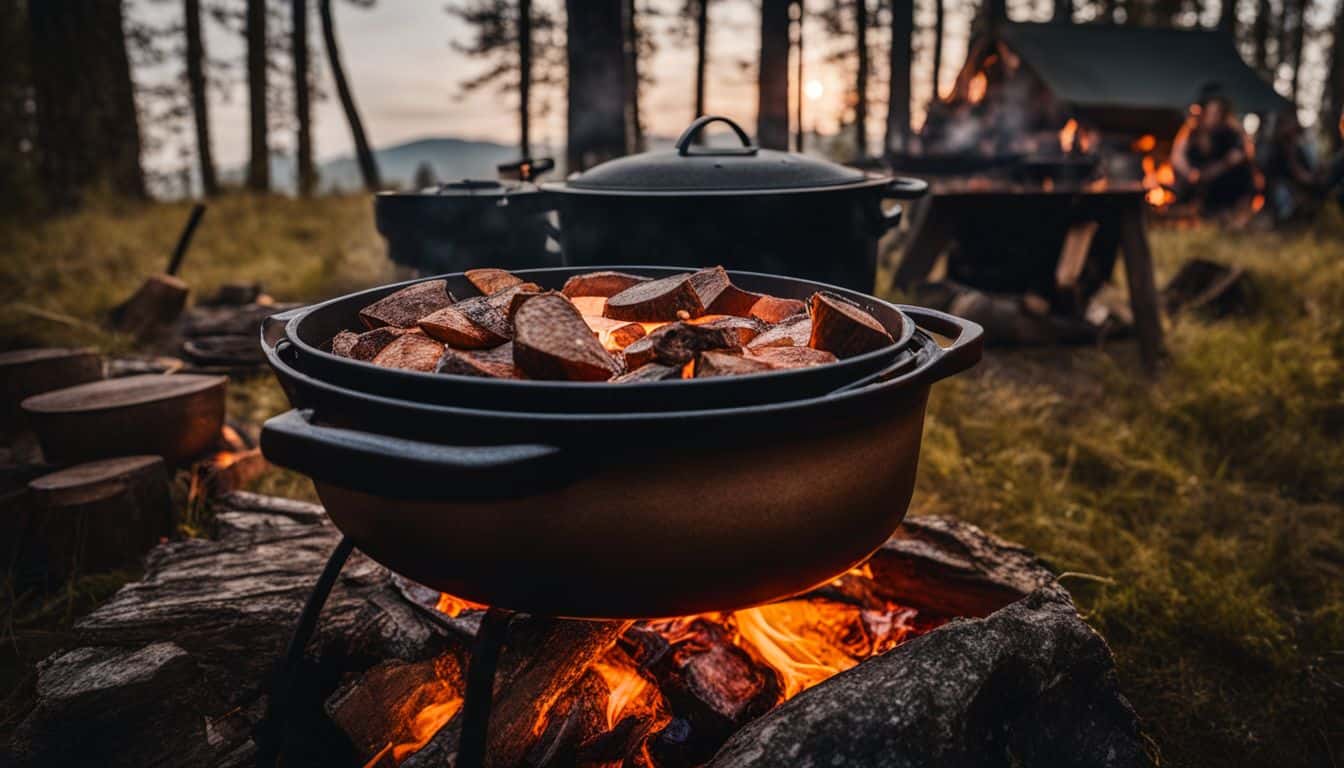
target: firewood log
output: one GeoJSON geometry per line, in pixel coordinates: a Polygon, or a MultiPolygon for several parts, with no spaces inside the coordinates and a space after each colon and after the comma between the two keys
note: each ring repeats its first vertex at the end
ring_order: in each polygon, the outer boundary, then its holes
{"type": "Polygon", "coordinates": [[[627,346],[624,351],[627,369],[633,370],[651,362],[657,362],[666,365],[681,366],[691,361],[699,351],[733,349],[739,348],[736,333],[725,328],[678,322],[660,327],[647,336],[627,346]]]}
{"type": "Polygon", "coordinates": [[[471,284],[483,295],[490,295],[511,287],[522,284],[524,281],[506,270],[495,268],[479,268],[465,271],[464,275],[471,284]]]}
{"type": "Polygon", "coordinates": [[[548,293],[531,297],[519,307],[515,319],[514,363],[530,378],[545,379],[603,381],[621,372],[619,363],[610,356],[595,337],[573,304],[560,293],[548,293]]]}
{"type": "Polygon", "coordinates": [[[690,274],[680,274],[656,280],[636,284],[608,298],[603,315],[615,319],[646,322],[671,321],[699,316],[706,312],[692,283],[690,274]]]}
{"type": "Polygon", "coordinates": [[[834,294],[819,292],[812,295],[810,302],[812,325],[808,346],[833,353],[838,358],[851,357],[894,344],[894,339],[884,326],[870,314],[834,294]]]}
{"type": "Polygon", "coordinates": [[[569,297],[599,297],[606,298],[621,292],[638,283],[649,282],[650,278],[614,271],[600,271],[570,277],[563,286],[562,293],[569,297]]]}
{"type": "Polygon", "coordinates": [[[762,294],[746,291],[730,283],[727,287],[723,289],[707,307],[709,313],[746,317],[751,315],[752,307],[762,298],[762,294]]]}
{"type": "Polygon", "coordinates": [[[372,359],[371,363],[384,367],[428,372],[434,371],[444,351],[444,345],[420,333],[404,333],[386,346],[372,359]]]}
{"type": "Polygon", "coordinates": [[[756,373],[775,369],[772,365],[767,362],[750,358],[738,353],[707,351],[699,354],[696,359],[694,369],[694,378],[708,378],[756,373]]]}
{"type": "Polygon", "coordinates": [[[777,369],[801,368],[838,362],[836,356],[829,352],[805,347],[779,346],[781,347],[765,347],[746,350],[746,356],[753,360],[765,363],[777,369]]]}
{"type": "Polygon", "coordinates": [[[385,297],[361,310],[358,315],[368,329],[389,325],[404,328],[414,327],[419,320],[453,303],[453,299],[447,290],[446,280],[431,280],[410,286],[385,297]]]}
{"type": "Polygon", "coordinates": [[[405,329],[389,326],[385,326],[358,334],[343,330],[332,341],[332,353],[340,356],[363,361],[371,361],[384,348],[399,336],[408,333],[419,333],[419,329],[405,329]]]}
{"type": "Polygon", "coordinates": [[[512,337],[512,330],[505,313],[491,303],[490,297],[475,297],[443,308],[419,320],[419,327],[428,335],[452,347],[462,349],[483,349],[499,346],[512,337]]]}
{"type": "Polygon", "coordinates": [[[753,317],[739,317],[728,315],[705,315],[687,322],[697,325],[730,330],[736,335],[739,344],[746,345],[767,329],[766,325],[758,319],[753,317]]]}
{"type": "Polygon", "coordinates": [[[807,346],[812,334],[812,320],[805,315],[799,315],[787,320],[767,329],[747,344],[747,348],[754,349],[777,346],[807,346]]]}
{"type": "Polygon", "coordinates": [[[617,384],[630,383],[637,383],[675,379],[681,378],[681,366],[672,366],[655,363],[647,363],[637,368],[612,379],[610,381],[617,384]]]}
{"type": "Polygon", "coordinates": [[[690,280],[702,306],[706,308],[711,307],[731,285],[729,277],[721,265],[700,270],[691,275],[690,280]]]}
{"type": "Polygon", "coordinates": [[[163,329],[177,319],[185,307],[189,291],[187,284],[175,276],[159,273],[148,278],[125,304],[117,308],[114,326],[116,330],[139,338],[143,338],[163,329]]]}
{"type": "Polygon", "coordinates": [[[513,361],[513,345],[511,341],[490,350],[468,351],[445,348],[436,370],[441,373],[490,378],[520,379],[524,377],[513,361]]]}
{"type": "Polygon", "coordinates": [[[806,305],[801,301],[794,299],[787,299],[770,296],[763,296],[751,306],[750,314],[767,323],[779,323],[806,312],[806,305]]]}

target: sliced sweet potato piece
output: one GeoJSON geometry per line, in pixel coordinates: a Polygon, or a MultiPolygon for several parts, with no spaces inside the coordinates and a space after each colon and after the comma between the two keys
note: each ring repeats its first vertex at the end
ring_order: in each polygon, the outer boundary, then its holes
{"type": "Polygon", "coordinates": [[[747,346],[752,349],[776,346],[807,346],[811,336],[811,319],[805,315],[799,315],[771,327],[756,336],[747,346]]]}
{"type": "Polygon", "coordinates": [[[711,313],[738,316],[743,317],[750,316],[752,308],[763,296],[760,294],[743,290],[729,283],[707,307],[707,312],[711,313]]]}
{"type": "Polygon", "coordinates": [[[619,363],[605,351],[572,303],[560,293],[544,293],[527,299],[518,309],[514,319],[515,336],[513,354],[515,364],[530,378],[560,380],[603,381],[621,372],[619,363]]]}
{"type": "Polygon", "coordinates": [[[515,379],[522,378],[522,374],[513,361],[513,348],[512,341],[491,349],[476,351],[468,351],[446,348],[437,365],[437,372],[442,373],[491,378],[500,378],[515,379]]]}
{"type": "Polygon", "coordinates": [[[412,285],[385,297],[361,310],[359,314],[362,323],[369,329],[385,326],[405,328],[414,327],[419,320],[453,303],[453,299],[447,291],[447,283],[443,280],[431,280],[412,285]]]}
{"type": "Polygon", "coordinates": [[[369,362],[385,347],[401,335],[409,333],[420,333],[419,328],[405,329],[387,326],[356,334],[347,331],[343,332],[333,339],[333,353],[348,358],[369,362]]]}
{"type": "Polygon", "coordinates": [[[569,297],[610,297],[638,283],[648,282],[651,278],[615,271],[599,271],[569,277],[560,292],[569,297]]]}
{"type": "Polygon", "coordinates": [[[751,306],[750,315],[769,323],[779,323],[806,312],[806,303],[795,299],[785,299],[767,295],[763,295],[751,306]]]}
{"type": "Polygon", "coordinates": [[[677,322],[660,327],[644,338],[632,343],[623,350],[627,369],[632,370],[651,362],[680,366],[690,362],[698,352],[709,350],[736,349],[740,346],[735,333],[728,329],[677,322]]]}
{"type": "Polygon", "coordinates": [[[461,349],[482,349],[498,346],[511,338],[512,330],[505,313],[491,304],[490,297],[475,297],[444,308],[421,320],[419,326],[428,335],[453,347],[461,349]]]}
{"type": "Polygon", "coordinates": [[[525,283],[522,279],[505,270],[496,268],[479,268],[465,271],[464,275],[471,284],[483,295],[491,295],[508,288],[525,283]]]}
{"type": "Polygon", "coordinates": [[[678,379],[682,377],[682,371],[680,366],[671,366],[658,363],[649,363],[611,379],[611,382],[619,384],[657,381],[678,379]]]}
{"type": "Polygon", "coordinates": [[[807,367],[837,362],[836,356],[828,352],[804,346],[778,346],[750,349],[746,350],[746,356],[769,365],[774,368],[782,369],[807,367]]]}
{"type": "Polygon", "coordinates": [[[596,336],[605,349],[612,351],[618,351],[646,335],[643,325],[636,322],[617,320],[602,317],[582,316],[585,322],[596,336]]]}
{"type": "Polygon", "coordinates": [[[680,274],[660,279],[638,283],[608,298],[603,315],[614,319],[652,322],[682,319],[704,315],[704,308],[691,282],[691,274],[680,274]]]}
{"type": "Polygon", "coordinates": [[[526,282],[511,286],[486,297],[487,303],[501,312],[510,321],[520,304],[529,297],[546,291],[535,283],[526,282]]]}
{"type": "Polygon", "coordinates": [[[347,330],[343,330],[334,336],[331,342],[331,352],[338,356],[347,358],[352,357],[350,353],[359,337],[359,334],[347,330]]]}
{"type": "Polygon", "coordinates": [[[870,314],[836,295],[825,292],[817,292],[810,297],[810,305],[812,324],[808,346],[833,353],[837,358],[848,358],[894,344],[893,337],[880,322],[870,314]]]}
{"type": "Polygon", "coordinates": [[[739,344],[746,345],[767,329],[766,325],[758,319],[749,317],[738,317],[726,315],[716,316],[706,315],[688,322],[706,327],[726,329],[732,331],[736,336],[739,344]]]}
{"type": "Polygon", "coordinates": [[[372,360],[373,364],[385,367],[429,372],[434,371],[444,351],[444,345],[420,333],[403,333],[382,349],[372,360]]]}
{"type": "Polygon", "coordinates": [[[775,369],[767,362],[754,359],[739,353],[716,351],[707,351],[699,354],[695,360],[694,378],[707,378],[764,372],[775,369]]]}
{"type": "Polygon", "coordinates": [[[723,292],[731,286],[729,277],[721,265],[697,271],[691,275],[690,280],[702,306],[707,309],[715,303],[723,292]]]}

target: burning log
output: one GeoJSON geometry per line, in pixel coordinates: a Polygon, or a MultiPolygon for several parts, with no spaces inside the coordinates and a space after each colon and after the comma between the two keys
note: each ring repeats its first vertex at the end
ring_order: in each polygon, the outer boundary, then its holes
{"type": "Polygon", "coordinates": [[[359,313],[360,319],[368,329],[389,325],[402,328],[414,327],[423,318],[453,303],[454,299],[448,292],[446,280],[432,280],[413,285],[395,292],[364,308],[359,313]]]}
{"type": "Polygon", "coordinates": [[[754,349],[777,346],[791,346],[804,347],[808,345],[812,334],[812,319],[806,315],[798,315],[782,322],[764,331],[747,344],[748,349],[754,349]]]}
{"type": "Polygon", "coordinates": [[[851,357],[894,344],[894,339],[884,326],[868,313],[833,294],[818,292],[811,297],[810,303],[812,323],[811,334],[807,346],[832,353],[838,358],[851,357]]]}
{"type": "Polygon", "coordinates": [[[491,378],[501,378],[516,379],[523,378],[522,373],[513,362],[513,342],[507,342],[493,349],[477,351],[462,351],[446,347],[437,365],[436,372],[443,373],[491,378]]]}
{"type": "Polygon", "coordinates": [[[666,365],[682,366],[693,360],[697,353],[710,350],[738,349],[737,333],[724,327],[677,322],[660,327],[647,336],[627,346],[624,351],[627,367],[633,369],[654,361],[666,365]]]}
{"type": "Polygon", "coordinates": [[[572,299],[579,297],[597,297],[606,298],[617,294],[639,283],[649,282],[649,278],[615,271],[600,271],[575,276],[567,279],[561,292],[572,299]]]}
{"type": "Polygon", "coordinates": [[[483,295],[489,296],[505,289],[520,285],[524,283],[522,279],[505,270],[496,268],[479,268],[465,271],[464,275],[469,282],[483,295]]]}
{"type": "Polygon", "coordinates": [[[475,297],[448,306],[420,319],[418,325],[426,334],[452,347],[463,349],[483,349],[498,346],[511,338],[513,334],[505,309],[497,308],[490,297],[475,297]]]}
{"type": "Polygon", "coordinates": [[[764,361],[745,357],[744,355],[726,352],[707,351],[699,354],[695,361],[694,372],[694,378],[708,378],[724,376],[741,375],[773,370],[774,366],[764,361]]]}
{"type": "Polygon", "coordinates": [[[409,333],[417,333],[418,329],[405,329],[389,326],[385,326],[358,334],[348,331],[341,331],[332,341],[332,353],[339,356],[368,362],[373,360],[380,351],[401,335],[409,333]]]}
{"type": "Polygon", "coordinates": [[[604,316],[615,319],[645,322],[671,321],[696,317],[706,313],[689,274],[680,274],[660,279],[638,283],[608,298],[603,312],[604,316]]]}
{"type": "Polygon", "coordinates": [[[690,276],[691,284],[700,301],[701,306],[705,308],[711,307],[730,286],[730,279],[721,265],[697,271],[690,276]]]}
{"type": "Polygon", "coordinates": [[[794,299],[787,299],[770,296],[761,296],[751,307],[750,314],[766,323],[779,323],[806,312],[806,305],[801,301],[794,299]]]}
{"type": "Polygon", "coordinates": [[[427,372],[434,371],[444,351],[444,345],[420,333],[404,333],[383,348],[371,361],[375,365],[384,367],[427,372]]]}
{"type": "Polygon", "coordinates": [[[637,368],[610,380],[614,383],[620,384],[629,383],[637,383],[668,380],[681,378],[682,366],[672,366],[655,363],[647,363],[637,368]]]}
{"type": "Polygon", "coordinates": [[[362,755],[388,754],[396,765],[422,747],[461,709],[465,687],[463,662],[454,651],[433,658],[409,662],[394,660],[380,663],[345,685],[328,698],[324,706],[327,713],[348,737],[362,755]]]}
{"type": "Polygon", "coordinates": [[[705,315],[688,322],[696,325],[729,330],[735,334],[739,345],[746,345],[767,329],[766,325],[757,318],[747,317],[705,315]]]}
{"type": "Polygon", "coordinates": [[[580,759],[582,745],[598,739],[607,731],[605,704],[611,693],[601,675],[590,670],[563,694],[547,715],[546,727],[523,761],[523,765],[533,768],[543,768],[589,763],[580,759]]]}
{"type": "Polygon", "coordinates": [[[572,303],[560,293],[549,293],[532,297],[520,307],[515,318],[514,363],[531,378],[548,379],[601,381],[620,373],[620,365],[604,350],[572,303]]]}

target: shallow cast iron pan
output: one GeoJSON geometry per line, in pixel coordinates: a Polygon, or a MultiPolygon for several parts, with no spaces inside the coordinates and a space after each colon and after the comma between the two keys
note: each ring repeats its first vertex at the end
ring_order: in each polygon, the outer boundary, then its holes
{"type": "MultiPolygon", "coordinates": [[[[814,292],[825,290],[840,295],[872,314],[893,334],[896,344],[828,365],[739,376],[616,385],[602,382],[518,381],[390,369],[328,353],[330,339],[341,329],[361,329],[358,310],[420,279],[359,292],[273,316],[262,329],[265,343],[275,345],[282,335],[288,346],[285,359],[290,367],[316,379],[350,389],[411,401],[479,409],[543,412],[582,412],[671,411],[729,407],[819,396],[885,369],[910,341],[915,327],[897,306],[862,293],[823,283],[756,273],[728,271],[733,284],[745,290],[804,301],[814,292]]],[[[548,289],[560,289],[568,277],[600,270],[615,270],[656,278],[695,270],[690,268],[636,266],[524,269],[513,274],[548,289]]],[[[449,291],[460,300],[479,293],[461,273],[426,278],[447,280],[449,291]]]]}
{"type": "Polygon", "coordinates": [[[818,397],[733,408],[668,412],[544,413],[473,409],[416,402],[356,391],[309,376],[292,368],[293,345],[264,348],[295,409],[265,423],[260,446],[270,462],[309,475],[334,524],[371,558],[428,586],[481,603],[548,615],[594,618],[660,617],[740,608],[807,591],[862,561],[891,534],[905,514],[914,486],[926,401],[932,383],[972,366],[980,357],[982,329],[972,323],[928,310],[906,308],[920,326],[955,340],[945,349],[922,330],[888,368],[818,397]]]}

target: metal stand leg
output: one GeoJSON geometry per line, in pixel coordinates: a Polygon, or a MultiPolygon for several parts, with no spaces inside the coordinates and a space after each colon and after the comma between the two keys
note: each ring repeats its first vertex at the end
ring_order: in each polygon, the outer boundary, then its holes
{"type": "Polygon", "coordinates": [[[492,705],[494,680],[500,654],[513,612],[491,607],[486,613],[477,632],[468,666],[462,716],[462,726],[455,768],[483,768],[484,762],[490,713],[492,705]]]}
{"type": "Polygon", "coordinates": [[[265,715],[257,728],[254,738],[257,748],[257,766],[265,768],[276,765],[280,755],[284,732],[290,713],[289,708],[295,682],[304,651],[316,628],[318,616],[330,593],[338,576],[354,547],[353,541],[347,537],[342,537],[329,559],[305,605],[283,657],[277,664],[265,715]]]}

